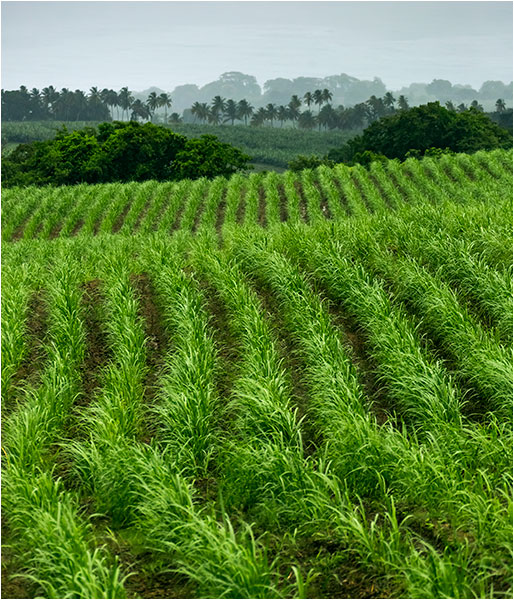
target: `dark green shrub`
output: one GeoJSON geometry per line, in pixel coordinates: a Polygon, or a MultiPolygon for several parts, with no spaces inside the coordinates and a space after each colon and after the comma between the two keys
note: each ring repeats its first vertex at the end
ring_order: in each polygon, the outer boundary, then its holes
{"type": "Polygon", "coordinates": [[[320,157],[313,155],[309,156],[299,155],[288,163],[288,169],[294,171],[301,171],[305,169],[312,169],[324,165],[331,167],[335,166],[335,162],[327,157],[320,157]]]}

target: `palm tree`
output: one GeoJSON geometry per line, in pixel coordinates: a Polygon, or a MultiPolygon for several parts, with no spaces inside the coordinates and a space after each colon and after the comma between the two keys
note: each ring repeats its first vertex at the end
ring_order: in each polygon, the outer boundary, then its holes
{"type": "Polygon", "coordinates": [[[332,99],[333,98],[333,94],[326,88],[322,90],[322,94],[323,102],[328,104],[332,99]]]}
{"type": "Polygon", "coordinates": [[[404,95],[400,95],[398,99],[398,106],[399,110],[408,110],[409,108],[408,100],[407,99],[404,95]]]}
{"type": "Polygon", "coordinates": [[[143,119],[147,119],[151,118],[152,114],[148,105],[149,104],[144,104],[141,100],[137,99],[131,104],[130,108],[132,111],[130,119],[131,121],[133,120],[137,121],[140,116],[143,119]]]}
{"type": "Polygon", "coordinates": [[[273,122],[274,120],[277,116],[277,109],[275,105],[271,103],[268,103],[265,109],[266,113],[266,119],[270,121],[271,123],[271,127],[273,127],[273,122]]]}
{"type": "Polygon", "coordinates": [[[319,114],[321,106],[324,103],[322,91],[318,89],[316,89],[313,94],[314,103],[319,106],[318,107],[318,114],[319,114]]]}
{"type": "Polygon", "coordinates": [[[209,110],[208,121],[212,124],[219,125],[220,123],[221,117],[220,112],[213,107],[211,106],[209,110]]]}
{"type": "Polygon", "coordinates": [[[452,101],[448,100],[445,104],[447,110],[452,112],[456,112],[456,109],[454,104],[452,101]]]}
{"type": "Polygon", "coordinates": [[[172,105],[172,100],[169,94],[164,92],[159,95],[159,105],[160,107],[164,107],[165,111],[165,122],[167,122],[167,109],[171,107],[172,105]]]}
{"type": "Polygon", "coordinates": [[[349,121],[351,125],[351,128],[359,129],[363,127],[367,119],[368,111],[368,106],[364,103],[357,103],[354,107],[349,109],[351,112],[349,117],[349,121]]]}
{"type": "Polygon", "coordinates": [[[308,110],[301,113],[298,120],[298,126],[303,129],[312,129],[316,126],[317,120],[316,118],[310,110],[308,110]]]}
{"type": "Polygon", "coordinates": [[[62,117],[64,121],[70,120],[70,112],[72,101],[72,92],[67,88],[62,88],[59,94],[59,98],[56,102],[57,108],[62,110],[62,117]]]}
{"type": "Polygon", "coordinates": [[[353,127],[352,119],[353,117],[353,108],[346,108],[342,105],[340,105],[334,110],[333,121],[333,126],[341,130],[348,128],[349,129],[353,127]]]}
{"type": "Polygon", "coordinates": [[[173,112],[170,116],[168,120],[169,123],[178,123],[182,122],[182,118],[180,117],[179,113],[175,112],[173,112]]]}
{"type": "Polygon", "coordinates": [[[253,114],[253,115],[251,119],[250,125],[255,126],[260,126],[264,124],[264,123],[267,119],[267,112],[265,108],[261,107],[253,114]]]}
{"type": "Polygon", "coordinates": [[[299,117],[300,113],[300,108],[302,104],[301,100],[299,99],[297,95],[293,95],[290,101],[287,106],[288,110],[288,116],[291,121],[295,124],[299,117]]]}
{"type": "Polygon", "coordinates": [[[123,112],[126,112],[128,118],[128,112],[131,107],[134,100],[131,91],[128,90],[128,87],[123,87],[120,91],[118,95],[119,105],[122,110],[122,119],[123,117],[123,112]]]}
{"type": "Polygon", "coordinates": [[[310,107],[310,106],[313,102],[314,101],[313,94],[310,92],[306,92],[304,95],[304,100],[308,107],[309,109],[310,107]]]}
{"type": "Polygon", "coordinates": [[[386,111],[382,98],[378,98],[373,94],[365,103],[368,108],[368,121],[372,122],[378,119],[384,115],[386,111]]]}
{"type": "Polygon", "coordinates": [[[483,112],[483,106],[479,104],[477,100],[474,100],[471,102],[470,109],[472,109],[479,112],[483,112]]]}
{"type": "Polygon", "coordinates": [[[498,99],[495,104],[496,110],[496,112],[504,112],[506,109],[506,104],[504,100],[502,99],[498,99]]]}
{"type": "Polygon", "coordinates": [[[109,108],[111,119],[113,119],[113,115],[112,106],[110,103],[110,97],[111,99],[110,92],[112,91],[107,88],[103,88],[100,93],[100,97],[102,102],[109,108]]]}
{"type": "Polygon", "coordinates": [[[53,86],[49,86],[42,89],[42,98],[48,110],[53,110],[53,106],[56,101],[59,97],[58,93],[53,86]]]}
{"type": "Polygon", "coordinates": [[[289,119],[289,111],[287,107],[282,105],[278,107],[277,112],[277,118],[280,122],[282,128],[284,121],[285,121],[289,119]]]}
{"type": "Polygon", "coordinates": [[[213,99],[211,103],[211,112],[213,112],[217,114],[217,121],[219,124],[219,114],[224,112],[225,108],[225,103],[226,103],[225,99],[218,95],[213,98],[213,99]]]}
{"type": "Polygon", "coordinates": [[[246,99],[243,99],[239,101],[238,106],[238,114],[240,119],[243,118],[246,126],[247,124],[247,118],[252,116],[253,112],[254,109],[246,99]]]}
{"type": "Polygon", "coordinates": [[[462,103],[457,106],[457,112],[463,112],[467,111],[467,106],[463,103],[462,103]]]}
{"type": "Polygon", "coordinates": [[[194,117],[194,122],[196,122],[196,118],[201,118],[200,115],[200,104],[197,100],[192,106],[191,108],[191,112],[194,117]]]}
{"type": "Polygon", "coordinates": [[[101,95],[101,93],[96,86],[90,88],[89,98],[92,100],[96,100],[100,101],[102,100],[101,95]]]}
{"type": "Polygon", "coordinates": [[[289,107],[293,107],[297,109],[299,109],[302,105],[302,100],[297,96],[299,95],[292,95],[290,101],[288,104],[289,107]]]}
{"type": "Polygon", "coordinates": [[[105,95],[106,99],[105,102],[111,109],[112,118],[114,119],[114,108],[116,108],[117,116],[118,121],[119,119],[119,111],[120,103],[118,95],[115,90],[109,89],[105,95]]]}
{"type": "MultiPolygon", "coordinates": [[[[102,98],[102,94],[97,87],[91,87],[90,89],[89,96],[87,96],[87,109],[85,109],[87,114],[87,119],[95,120],[100,119],[104,119],[105,112],[103,110],[106,106],[102,98]]],[[[108,108],[106,112],[110,115],[108,108]]],[[[80,101],[82,102],[82,97],[80,101]]]]}
{"type": "Polygon", "coordinates": [[[227,121],[231,121],[231,125],[234,125],[234,121],[238,118],[239,113],[238,110],[238,105],[234,100],[230,99],[226,103],[224,113],[225,118],[225,122],[227,121]]]}
{"type": "Polygon", "coordinates": [[[70,100],[75,110],[75,121],[84,120],[84,114],[87,113],[88,104],[86,95],[82,90],[76,89],[75,92],[70,94],[70,100]]]}
{"type": "Polygon", "coordinates": [[[383,100],[383,104],[392,112],[394,112],[394,104],[396,100],[391,92],[388,92],[384,95],[383,100]]]}
{"type": "Polygon", "coordinates": [[[158,97],[155,91],[150,93],[147,99],[146,105],[147,105],[151,115],[151,119],[153,123],[153,119],[155,112],[155,111],[159,106],[160,102],[158,97]]]}
{"type": "Polygon", "coordinates": [[[209,106],[205,103],[195,102],[192,107],[191,111],[194,116],[199,118],[201,121],[205,122],[209,119],[211,112],[209,106]]]}
{"type": "Polygon", "coordinates": [[[329,128],[333,128],[336,122],[337,115],[336,113],[330,104],[326,104],[320,111],[318,115],[318,122],[319,130],[323,124],[325,129],[329,128]]]}

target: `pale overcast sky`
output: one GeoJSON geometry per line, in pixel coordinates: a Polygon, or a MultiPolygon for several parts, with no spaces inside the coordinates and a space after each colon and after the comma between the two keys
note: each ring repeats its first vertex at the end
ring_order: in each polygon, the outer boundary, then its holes
{"type": "Polygon", "coordinates": [[[484,80],[501,80],[505,83],[512,81],[512,2],[319,2],[190,2],[44,2],[2,1],[2,89],[14,89],[23,84],[30,88],[48,86],[87,89],[93,85],[117,89],[125,85],[136,92],[154,85],[171,92],[176,85],[187,83],[205,84],[227,71],[240,71],[255,76],[260,84],[274,77],[323,76],[344,73],[363,79],[379,76],[390,90],[415,82],[430,82],[434,77],[479,87],[484,80]]]}

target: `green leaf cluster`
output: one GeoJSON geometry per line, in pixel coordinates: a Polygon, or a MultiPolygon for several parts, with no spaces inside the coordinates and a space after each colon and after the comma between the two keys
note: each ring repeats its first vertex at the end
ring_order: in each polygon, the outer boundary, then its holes
{"type": "Polygon", "coordinates": [[[183,149],[178,152],[172,167],[173,179],[195,179],[200,177],[229,176],[240,170],[247,168],[247,164],[251,157],[244,154],[238,149],[228,144],[220,142],[214,135],[202,135],[201,137],[187,140],[183,149]]]}
{"type": "Polygon", "coordinates": [[[238,149],[221,142],[214,136],[203,136],[199,139],[188,139],[165,128],[148,123],[141,125],[136,122],[101,123],[97,129],[89,127],[69,133],[64,126],[52,140],[19,145],[10,155],[3,160],[2,185],[6,187],[17,185],[66,185],[82,183],[101,183],[155,180],[160,181],[222,176],[229,176],[241,169],[245,169],[250,158],[238,149]]]}
{"type": "Polygon", "coordinates": [[[327,158],[321,158],[317,156],[313,155],[309,156],[299,155],[288,163],[288,169],[292,171],[301,171],[305,169],[314,169],[319,167],[323,165],[329,167],[333,167],[335,164],[335,162],[327,158]]]}
{"type": "Polygon", "coordinates": [[[358,162],[359,155],[367,151],[383,155],[388,158],[404,160],[409,152],[417,151],[421,157],[429,148],[440,148],[459,153],[472,153],[480,150],[507,149],[512,146],[512,135],[491,121],[485,114],[473,109],[459,113],[447,110],[437,102],[434,102],[399,112],[395,115],[384,117],[370,125],[361,136],[355,137],[341,148],[329,151],[328,158],[340,162],[358,162]]]}

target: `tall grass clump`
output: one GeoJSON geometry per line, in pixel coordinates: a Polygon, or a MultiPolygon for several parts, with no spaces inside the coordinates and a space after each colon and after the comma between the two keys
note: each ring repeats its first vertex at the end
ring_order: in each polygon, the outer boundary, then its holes
{"type": "Polygon", "coordinates": [[[24,558],[24,566],[28,576],[50,597],[63,598],[124,598],[125,593],[119,568],[104,549],[90,550],[92,539],[90,528],[81,518],[75,496],[65,490],[60,481],[52,478],[51,444],[56,443],[70,417],[70,409],[80,390],[79,366],[84,358],[84,332],[81,314],[79,283],[80,273],[64,261],[64,256],[57,256],[57,268],[48,276],[49,340],[47,346],[47,364],[37,389],[27,390],[24,404],[11,416],[6,426],[4,441],[6,450],[3,479],[4,501],[3,505],[13,542],[24,558]]]}

